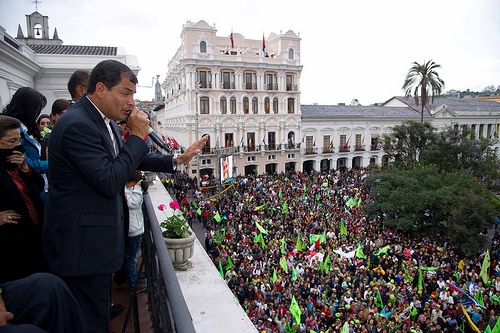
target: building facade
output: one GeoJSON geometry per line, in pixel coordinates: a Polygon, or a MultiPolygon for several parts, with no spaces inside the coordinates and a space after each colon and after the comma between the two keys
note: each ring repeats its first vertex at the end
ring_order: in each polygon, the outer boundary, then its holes
{"type": "Polygon", "coordinates": [[[137,74],[140,68],[135,56],[126,54],[124,48],[107,46],[92,46],[64,45],[55,28],[51,39],[49,35],[49,18],[36,11],[26,17],[26,34],[20,24],[15,38],[8,34],[4,28],[0,26],[0,109],[9,103],[12,96],[20,87],[31,87],[42,93],[47,99],[47,108],[41,112],[50,113],[50,107],[55,100],[60,98],[71,99],[67,87],[67,82],[75,70],[86,70],[91,71],[96,64],[103,60],[113,59],[126,64],[137,74]]]}
{"type": "Polygon", "coordinates": [[[282,172],[288,168],[298,169],[300,162],[300,144],[298,140],[300,133],[300,79],[302,68],[300,61],[300,37],[291,31],[277,35],[273,33],[261,40],[250,40],[237,33],[221,37],[216,35],[217,30],[204,21],[194,23],[189,21],[182,27],[181,45],[169,63],[167,75],[162,87],[165,91],[165,107],[157,115],[159,130],[173,137],[185,148],[201,136],[208,135],[209,139],[200,156],[186,168],[190,176],[211,176],[221,181],[238,174],[282,172]]]}

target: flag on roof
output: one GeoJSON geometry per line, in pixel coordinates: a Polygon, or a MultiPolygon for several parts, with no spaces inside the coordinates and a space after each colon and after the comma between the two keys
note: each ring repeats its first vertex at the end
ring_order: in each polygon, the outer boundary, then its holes
{"type": "Polygon", "coordinates": [[[235,49],[234,48],[234,41],[233,32],[233,28],[231,31],[230,38],[231,48],[235,49]]]}
{"type": "Polygon", "coordinates": [[[263,33],[262,46],[262,51],[265,51],[266,46],[265,37],[264,39],[264,35],[263,33]]]}

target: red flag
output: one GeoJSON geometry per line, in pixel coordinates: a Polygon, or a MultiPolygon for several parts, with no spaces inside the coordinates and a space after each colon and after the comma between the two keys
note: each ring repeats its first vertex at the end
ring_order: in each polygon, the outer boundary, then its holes
{"type": "Polygon", "coordinates": [[[234,41],[233,34],[233,30],[231,30],[230,39],[231,44],[231,48],[235,49],[234,48],[234,41]]]}
{"type": "Polygon", "coordinates": [[[264,52],[266,47],[264,35],[263,33],[262,46],[262,51],[264,52]]]}
{"type": "Polygon", "coordinates": [[[177,148],[178,144],[178,143],[175,139],[174,137],[172,145],[172,149],[175,150],[177,148]]]}

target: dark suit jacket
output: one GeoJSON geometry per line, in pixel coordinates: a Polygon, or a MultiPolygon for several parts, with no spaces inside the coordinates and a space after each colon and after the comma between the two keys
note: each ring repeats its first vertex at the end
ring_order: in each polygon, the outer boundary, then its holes
{"type": "Polygon", "coordinates": [[[120,139],[117,126],[111,121],[111,125],[120,148],[119,154],[115,157],[112,142],[106,126],[100,114],[86,96],[82,96],[58,121],[51,132],[49,155],[49,188],[43,234],[44,252],[49,269],[61,276],[80,276],[106,274],[117,271],[122,264],[124,256],[124,240],[127,211],[124,206],[123,195],[125,185],[134,170],[173,172],[171,155],[148,154],[148,147],[142,139],[136,136],[130,136],[126,142],[120,139]]]}
{"type": "Polygon", "coordinates": [[[39,194],[44,189],[44,179],[33,171],[30,176],[20,172],[21,178],[28,188],[28,195],[33,202],[39,218],[38,223],[36,227],[30,216],[26,202],[14,181],[3,165],[0,165],[0,211],[10,210],[14,210],[20,214],[21,218],[17,224],[5,224],[0,226],[0,258],[2,258],[2,264],[0,270],[0,282],[3,282],[26,277],[31,274],[41,271],[44,267],[41,254],[41,249],[43,217],[43,204],[39,194]]]}

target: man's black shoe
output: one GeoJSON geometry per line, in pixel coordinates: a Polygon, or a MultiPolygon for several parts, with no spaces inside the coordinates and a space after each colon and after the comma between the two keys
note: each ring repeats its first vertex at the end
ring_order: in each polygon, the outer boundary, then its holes
{"type": "Polygon", "coordinates": [[[112,318],[116,317],[122,313],[124,309],[124,307],[120,304],[112,304],[110,308],[110,317],[112,318]]]}

